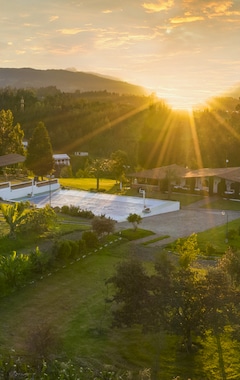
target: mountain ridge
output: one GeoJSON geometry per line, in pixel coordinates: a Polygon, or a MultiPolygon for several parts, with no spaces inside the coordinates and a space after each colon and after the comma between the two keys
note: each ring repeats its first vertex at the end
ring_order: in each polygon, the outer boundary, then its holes
{"type": "Polygon", "coordinates": [[[26,89],[29,88],[39,88],[53,86],[64,92],[73,92],[78,91],[82,92],[97,91],[104,91],[122,94],[143,95],[149,95],[149,92],[144,88],[140,86],[116,79],[111,79],[100,74],[95,74],[78,71],[72,71],[61,69],[49,69],[43,70],[25,67],[26,68],[0,68],[0,88],[10,87],[19,89],[22,88],[26,89]]]}

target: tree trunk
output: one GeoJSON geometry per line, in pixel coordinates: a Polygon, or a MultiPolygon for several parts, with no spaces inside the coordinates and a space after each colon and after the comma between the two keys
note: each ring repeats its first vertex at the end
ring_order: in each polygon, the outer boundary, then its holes
{"type": "Polygon", "coordinates": [[[186,337],[186,344],[187,352],[191,352],[192,350],[192,336],[190,328],[187,332],[186,337]]]}
{"type": "Polygon", "coordinates": [[[216,336],[217,344],[219,360],[219,365],[222,377],[222,380],[227,380],[227,378],[226,376],[224,362],[222,349],[220,337],[220,335],[217,331],[216,336]]]}

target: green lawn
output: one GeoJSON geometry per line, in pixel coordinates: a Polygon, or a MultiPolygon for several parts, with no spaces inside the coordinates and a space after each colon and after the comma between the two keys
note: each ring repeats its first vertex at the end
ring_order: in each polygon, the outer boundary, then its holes
{"type": "MultiPolygon", "coordinates": [[[[1,330],[0,335],[1,346],[0,352],[4,353],[15,350],[15,355],[27,353],[26,344],[32,332],[41,324],[51,326],[60,340],[60,351],[64,358],[78,358],[82,364],[111,364],[124,369],[138,370],[150,367],[158,371],[158,379],[169,380],[178,375],[183,379],[191,378],[197,380],[208,378],[221,379],[218,367],[219,367],[216,342],[209,336],[205,343],[203,341],[201,350],[194,354],[189,355],[185,352],[180,350],[179,340],[175,337],[162,334],[153,334],[143,335],[137,327],[121,330],[111,328],[111,304],[104,301],[111,295],[111,287],[105,285],[105,281],[114,273],[116,265],[120,260],[124,260],[131,255],[131,244],[122,242],[113,246],[105,248],[75,263],[50,274],[38,282],[17,291],[6,298],[0,299],[1,312],[0,317],[1,330]]],[[[226,336],[224,336],[223,356],[227,374],[240,374],[239,351],[239,344],[226,336]]],[[[229,375],[228,379],[235,379],[229,375]]]]}
{"type": "Polygon", "coordinates": [[[227,233],[226,224],[197,234],[198,238],[197,236],[199,246],[202,251],[205,251],[206,245],[210,243],[216,250],[216,256],[225,252],[229,246],[233,247],[235,249],[240,249],[240,237],[239,233],[240,223],[240,218],[235,220],[228,223],[228,232],[235,231],[232,239],[229,235],[229,239],[226,242],[226,237],[227,233]]]}
{"type": "Polygon", "coordinates": [[[19,251],[30,247],[35,247],[39,244],[47,239],[55,239],[59,236],[70,233],[76,231],[84,231],[90,228],[91,224],[91,220],[76,217],[72,217],[67,215],[58,214],[57,221],[55,225],[51,227],[49,231],[41,235],[31,232],[27,234],[18,233],[15,239],[9,239],[8,235],[9,231],[9,227],[3,218],[0,218],[0,240],[1,254],[5,254],[14,251],[19,251]]]}
{"type": "MultiPolygon", "coordinates": [[[[97,184],[96,182],[96,178],[59,178],[59,182],[61,186],[68,188],[70,188],[82,190],[86,190],[88,191],[96,189],[97,184]]],[[[111,179],[100,179],[99,184],[100,191],[101,190],[103,190],[107,192],[116,192],[117,190],[116,181],[111,179]]]]}
{"type": "Polygon", "coordinates": [[[210,196],[209,201],[209,203],[204,207],[212,209],[225,210],[240,211],[240,201],[236,201],[227,199],[220,198],[216,200],[212,200],[210,196]]]}

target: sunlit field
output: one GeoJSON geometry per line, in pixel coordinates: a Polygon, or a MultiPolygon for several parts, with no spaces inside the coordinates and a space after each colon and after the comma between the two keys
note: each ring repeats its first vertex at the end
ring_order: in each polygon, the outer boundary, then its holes
{"type": "MultiPolygon", "coordinates": [[[[96,178],[59,178],[60,185],[66,188],[76,189],[90,191],[96,189],[97,183],[97,182],[96,178]]],[[[99,182],[99,186],[100,190],[107,191],[105,192],[117,191],[117,188],[116,181],[111,179],[100,179],[99,182]]],[[[118,187],[119,189],[119,184],[118,187]]]]}

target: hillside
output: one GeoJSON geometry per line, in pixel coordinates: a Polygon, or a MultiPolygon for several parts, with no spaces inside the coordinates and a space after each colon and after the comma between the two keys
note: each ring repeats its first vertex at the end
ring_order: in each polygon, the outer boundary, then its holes
{"type": "Polygon", "coordinates": [[[74,92],[78,89],[80,92],[97,91],[103,91],[105,90],[112,93],[140,95],[138,96],[147,95],[147,90],[141,87],[118,80],[110,79],[101,75],[99,75],[81,72],[74,72],[66,70],[55,70],[51,69],[47,70],[38,70],[30,68],[22,68],[18,69],[14,68],[0,68],[0,88],[10,87],[19,89],[22,88],[26,89],[52,86],[56,86],[60,90],[64,92],[74,92]]]}

